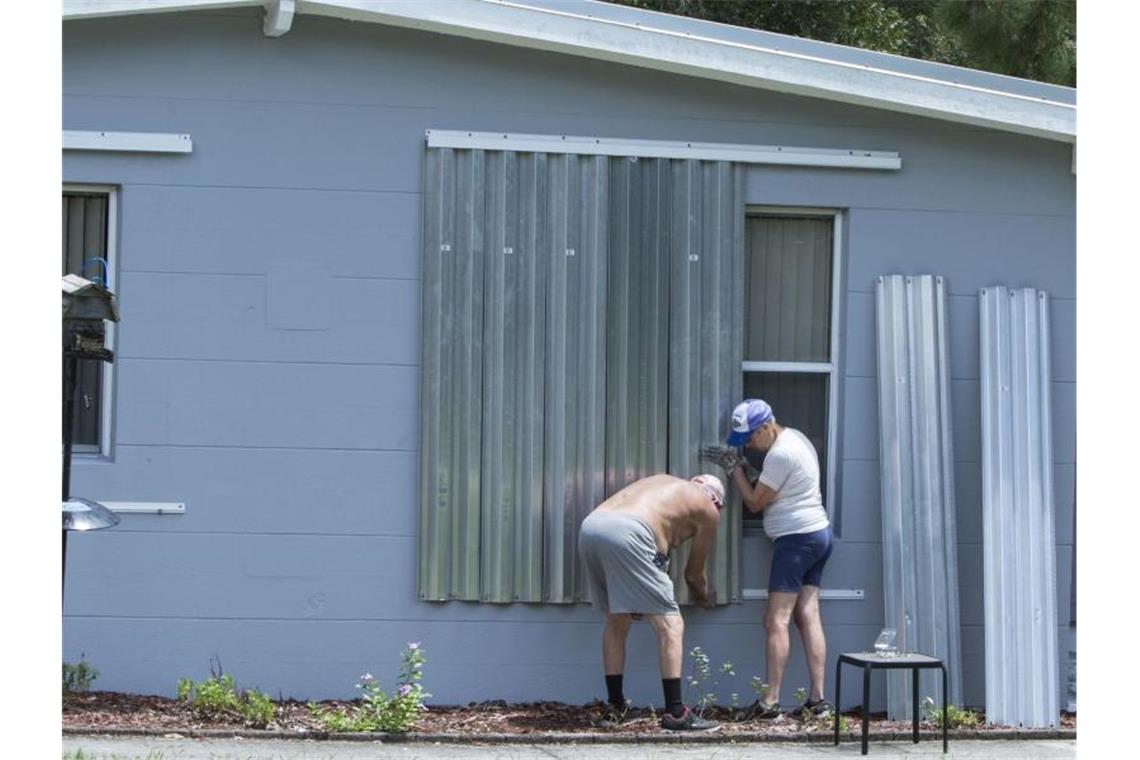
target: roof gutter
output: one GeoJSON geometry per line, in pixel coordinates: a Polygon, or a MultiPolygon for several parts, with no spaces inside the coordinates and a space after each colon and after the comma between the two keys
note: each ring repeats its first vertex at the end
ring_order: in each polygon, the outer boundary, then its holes
{"type": "MultiPolygon", "coordinates": [[[[605,19],[578,12],[535,7],[506,0],[295,0],[295,12],[354,21],[377,23],[597,59],[746,86],[888,110],[1071,143],[1076,142],[1076,107],[1069,104],[758,46],[652,27],[654,14],[645,14],[645,24],[605,19]]],[[[64,19],[150,12],[276,4],[270,0],[64,0],[64,19]]]]}

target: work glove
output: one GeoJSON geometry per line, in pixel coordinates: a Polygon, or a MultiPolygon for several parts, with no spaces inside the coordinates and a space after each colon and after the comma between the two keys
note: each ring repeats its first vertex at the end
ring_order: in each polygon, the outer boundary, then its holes
{"type": "Polygon", "coordinates": [[[701,448],[699,454],[701,459],[712,462],[721,468],[730,476],[736,468],[745,463],[744,459],[734,448],[716,445],[717,446],[706,446],[701,448]]]}

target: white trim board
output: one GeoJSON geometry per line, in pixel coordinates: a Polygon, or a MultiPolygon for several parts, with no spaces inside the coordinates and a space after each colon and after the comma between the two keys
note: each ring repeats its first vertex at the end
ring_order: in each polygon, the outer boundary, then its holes
{"type": "Polygon", "coordinates": [[[897,152],[856,149],[832,149],[758,145],[645,140],[559,135],[542,135],[439,130],[426,130],[428,148],[469,149],[530,152],[730,161],[740,163],[862,169],[901,170],[901,158],[897,152]]]}
{"type": "Polygon", "coordinates": [[[63,150],[80,151],[107,151],[161,153],[191,153],[193,147],[190,135],[186,134],[64,130],[63,135],[63,150]]]}
{"type": "MultiPolygon", "coordinates": [[[[925,76],[893,68],[889,58],[875,59],[875,65],[840,60],[827,55],[832,46],[801,41],[799,53],[779,48],[776,44],[732,39],[709,24],[694,25],[691,32],[667,28],[661,14],[644,11],[619,19],[591,2],[566,2],[550,7],[517,0],[306,0],[294,4],[296,13],[393,26],[584,57],[726,82],[743,86],[848,103],[1072,143],[1076,142],[1076,106],[1060,94],[1056,97],[1032,96],[1001,88],[998,78],[986,86],[957,81],[953,67],[933,69],[925,76]]],[[[265,7],[270,15],[281,15],[278,0],[63,0],[64,21],[162,12],[247,7],[265,7]]],[[[267,25],[267,32],[279,32],[292,26],[280,19],[267,25]]],[[[1057,88],[1058,93],[1071,93],[1073,88],[1057,88]]]]}
{"type": "MultiPolygon", "coordinates": [[[[862,601],[865,598],[864,589],[821,589],[819,593],[819,599],[862,601]]],[[[741,596],[742,600],[767,600],[769,593],[767,589],[742,589],[741,596]]]]}
{"type": "Polygon", "coordinates": [[[108,509],[116,513],[122,514],[127,513],[150,514],[184,514],[186,508],[185,503],[157,502],[142,502],[104,501],[98,501],[108,509]]]}

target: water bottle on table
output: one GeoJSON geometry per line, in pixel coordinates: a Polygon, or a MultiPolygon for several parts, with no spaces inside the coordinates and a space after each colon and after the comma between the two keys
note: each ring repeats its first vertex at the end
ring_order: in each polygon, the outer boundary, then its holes
{"type": "Polygon", "coordinates": [[[874,650],[877,655],[881,657],[892,657],[897,656],[898,652],[895,642],[897,638],[897,630],[893,628],[883,628],[874,643],[874,650]]]}

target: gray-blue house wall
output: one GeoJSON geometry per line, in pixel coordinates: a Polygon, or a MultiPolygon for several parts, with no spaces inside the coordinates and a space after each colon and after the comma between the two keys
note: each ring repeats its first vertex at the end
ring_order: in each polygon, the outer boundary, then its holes
{"type": "MultiPolygon", "coordinates": [[[[840,536],[824,586],[864,589],[864,600],[823,602],[830,653],[866,647],[882,625],[882,587],[873,281],[883,273],[936,273],[945,276],[950,296],[952,405],[956,467],[964,702],[984,703],[977,289],[988,284],[1043,288],[1052,295],[1059,633],[1067,641],[1075,474],[1075,185],[1068,146],[1048,141],[560,55],[403,30],[302,16],[282,39],[264,38],[255,13],[215,12],[72,22],[64,24],[64,128],[190,133],[195,147],[189,156],[64,153],[64,182],[112,184],[121,189],[116,261],[120,302],[112,456],[75,462],[73,493],[106,500],[186,502],[185,515],[126,515],[115,529],[74,537],[70,543],[63,657],[72,662],[82,653],[101,671],[98,688],[172,695],[179,676],[203,677],[214,655],[242,683],[296,698],[345,697],[365,670],[390,679],[402,644],[422,640],[428,655],[426,684],[439,704],[491,698],[584,701],[602,694],[598,617],[587,607],[426,603],[416,597],[421,197],[425,129],[454,129],[895,150],[904,158],[901,172],[751,167],[746,178],[748,203],[844,209],[839,499],[834,505],[840,536]],[[291,324],[285,281],[300,274],[313,293],[291,324]]],[[[686,643],[735,663],[740,677],[723,690],[747,693],[749,675],[763,675],[762,601],[688,615],[686,643]]],[[[631,637],[628,693],[639,704],[660,701],[652,634],[638,625],[631,637]]],[[[744,587],[761,588],[766,575],[767,538],[745,536],[744,587]]],[[[798,642],[786,685],[807,683],[798,642]]]]}

